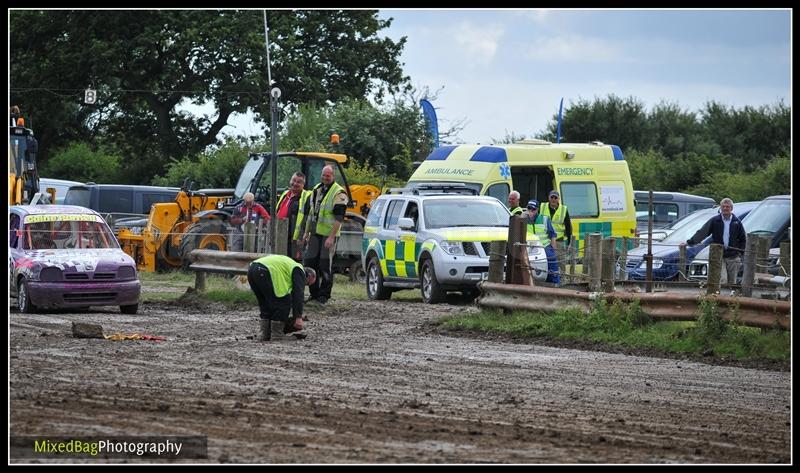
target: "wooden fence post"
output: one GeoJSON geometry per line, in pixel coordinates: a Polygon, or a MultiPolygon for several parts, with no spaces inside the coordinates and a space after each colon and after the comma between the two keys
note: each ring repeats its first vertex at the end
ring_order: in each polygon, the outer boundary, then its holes
{"type": "Polygon", "coordinates": [[[494,241],[490,244],[489,267],[488,281],[495,283],[503,283],[504,273],[503,275],[506,251],[506,242],[502,241],[494,241]]]}
{"type": "Polygon", "coordinates": [[[243,251],[252,253],[255,249],[255,224],[251,222],[248,222],[243,225],[244,238],[243,245],[243,251]]]}
{"type": "Polygon", "coordinates": [[[195,286],[195,290],[199,292],[204,292],[206,289],[206,273],[201,271],[196,272],[195,286]]]}
{"type": "Polygon", "coordinates": [[[756,256],[756,268],[755,272],[766,273],[768,269],[769,261],[769,254],[772,238],[771,236],[763,235],[758,235],[758,244],[756,256]]]}
{"type": "Polygon", "coordinates": [[[780,242],[780,257],[779,262],[781,267],[779,270],[779,275],[786,276],[791,276],[791,261],[790,257],[791,251],[791,242],[780,242]]]}
{"type": "Polygon", "coordinates": [[[589,274],[590,280],[589,290],[595,292],[600,290],[601,286],[602,258],[602,235],[599,233],[593,233],[589,235],[591,249],[589,274]]]}
{"type": "Polygon", "coordinates": [[[711,244],[709,252],[707,283],[707,294],[709,295],[719,293],[720,289],[720,280],[723,262],[723,246],[720,244],[711,244]]]}
{"type": "Polygon", "coordinates": [[[601,271],[602,287],[604,292],[614,292],[615,258],[615,238],[610,237],[602,240],[602,266],[601,271]]]}
{"type": "Polygon", "coordinates": [[[755,256],[758,242],[756,234],[751,233],[747,235],[746,247],[743,260],[742,296],[748,297],[752,297],[752,290],[754,282],[754,278],[756,269],[755,260],[755,256]]]}

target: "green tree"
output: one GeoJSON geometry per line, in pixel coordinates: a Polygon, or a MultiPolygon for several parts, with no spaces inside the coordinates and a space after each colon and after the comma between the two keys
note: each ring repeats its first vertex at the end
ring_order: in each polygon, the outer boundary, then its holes
{"type": "Polygon", "coordinates": [[[791,111],[782,101],[772,106],[752,107],[746,106],[739,110],[712,101],[707,103],[701,112],[703,129],[707,139],[716,143],[722,155],[739,171],[751,172],[761,168],[774,157],[789,149],[791,141],[791,111]]]}
{"type": "Polygon", "coordinates": [[[788,155],[783,155],[775,158],[763,169],[748,173],[721,171],[708,174],[703,182],[687,189],[687,192],[694,193],[711,197],[718,201],[725,197],[731,198],[735,202],[760,200],[771,195],[791,194],[791,163],[788,155]]]}
{"type": "MultiPolygon", "coordinates": [[[[647,125],[647,115],[642,101],[633,97],[623,99],[612,94],[603,99],[596,99],[592,102],[580,98],[576,104],[571,104],[565,108],[562,115],[562,142],[570,142],[575,143],[597,141],[618,145],[624,150],[633,149],[644,150],[651,146],[651,141],[647,125]]],[[[554,116],[546,131],[536,136],[555,143],[557,130],[557,115],[554,116]]]]}
{"type": "Polygon", "coordinates": [[[297,149],[334,152],[347,154],[351,161],[373,168],[404,181],[411,175],[412,161],[424,159],[430,151],[432,144],[419,108],[398,101],[380,106],[374,105],[365,100],[343,100],[333,105],[322,107],[311,105],[300,106],[296,112],[288,117],[286,130],[280,144],[281,149],[297,149]],[[334,132],[340,136],[340,143],[336,145],[330,144],[330,137],[334,132]]]}
{"type": "Polygon", "coordinates": [[[59,151],[55,152],[53,158],[42,166],[40,175],[84,182],[107,183],[115,183],[120,182],[121,176],[121,158],[102,149],[93,149],[89,143],[81,142],[76,142],[59,151]]]}
{"type": "Polygon", "coordinates": [[[234,188],[245,164],[249,157],[249,152],[260,152],[269,151],[269,146],[262,143],[255,145],[240,137],[228,137],[222,145],[203,153],[197,158],[186,157],[169,163],[164,176],[156,175],[152,181],[152,185],[167,186],[181,186],[186,179],[194,183],[194,189],[207,188],[234,188]]]}
{"type": "MultiPolygon", "coordinates": [[[[42,138],[41,161],[47,161],[49,150],[64,144],[67,140],[87,137],[114,147],[124,155],[127,180],[142,182],[163,171],[169,160],[196,155],[214,143],[232,113],[252,110],[263,122],[269,119],[263,16],[261,11],[164,10],[140,11],[10,11],[11,100],[33,117],[42,138]],[[98,90],[98,103],[93,107],[78,106],[83,89],[91,84],[98,90]],[[194,116],[180,108],[190,104],[211,106],[215,112],[207,116],[194,116]]],[[[406,39],[395,41],[377,35],[392,23],[378,18],[376,11],[284,10],[269,12],[272,76],[283,92],[281,100],[290,107],[305,102],[325,103],[372,94],[378,99],[405,86],[408,78],[403,75],[399,58],[406,39]]]]}

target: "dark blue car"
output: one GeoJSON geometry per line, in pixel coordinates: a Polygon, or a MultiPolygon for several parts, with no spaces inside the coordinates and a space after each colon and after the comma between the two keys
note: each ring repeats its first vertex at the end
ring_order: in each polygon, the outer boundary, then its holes
{"type": "MultiPolygon", "coordinates": [[[[684,243],[707,222],[710,218],[718,213],[718,207],[695,211],[676,223],[677,228],[663,240],[653,243],[652,247],[653,261],[653,280],[675,280],[679,274],[679,243],[684,243]]],[[[647,252],[647,245],[642,245],[629,252],[626,267],[628,279],[637,280],[646,280],[646,262],[643,257],[647,252]]],[[[710,243],[710,236],[700,244],[686,247],[686,266],[710,243]]],[[[740,220],[761,202],[740,202],[734,204],[734,213],[740,220]]],[[[685,266],[682,270],[685,274],[687,270],[685,266]]]]}

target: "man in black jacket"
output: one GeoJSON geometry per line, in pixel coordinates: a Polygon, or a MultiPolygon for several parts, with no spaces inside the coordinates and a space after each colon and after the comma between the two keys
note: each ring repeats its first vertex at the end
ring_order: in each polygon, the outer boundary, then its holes
{"type": "Polygon", "coordinates": [[[738,273],[741,266],[741,258],[746,246],[746,232],[741,222],[733,213],[733,201],[729,198],[723,198],[720,203],[720,213],[714,216],[687,241],[686,245],[693,246],[700,243],[710,234],[712,238],[711,243],[723,244],[723,258],[725,269],[722,274],[721,283],[727,283],[730,288],[736,283],[738,273]]]}

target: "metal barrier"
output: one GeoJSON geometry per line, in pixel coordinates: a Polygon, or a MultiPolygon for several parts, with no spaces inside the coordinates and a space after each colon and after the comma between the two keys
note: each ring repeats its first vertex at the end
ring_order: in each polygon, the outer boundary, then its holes
{"type": "Polygon", "coordinates": [[[248,271],[249,265],[252,261],[266,255],[260,253],[238,252],[233,252],[199,249],[191,251],[190,256],[191,263],[189,269],[196,272],[195,289],[198,291],[204,291],[206,287],[205,278],[206,273],[212,273],[234,275],[246,275],[248,271]]]}
{"type": "Polygon", "coordinates": [[[588,314],[597,299],[604,299],[610,303],[617,299],[626,302],[639,301],[641,309],[652,318],[663,320],[694,321],[701,301],[705,299],[716,302],[721,317],[726,320],[734,320],[742,325],[763,328],[778,327],[785,330],[790,329],[791,302],[714,295],[710,296],[668,293],[642,293],[636,294],[621,292],[584,292],[566,289],[491,283],[485,281],[478,284],[482,294],[477,302],[480,306],[505,309],[550,312],[566,308],[578,307],[588,314]]]}

